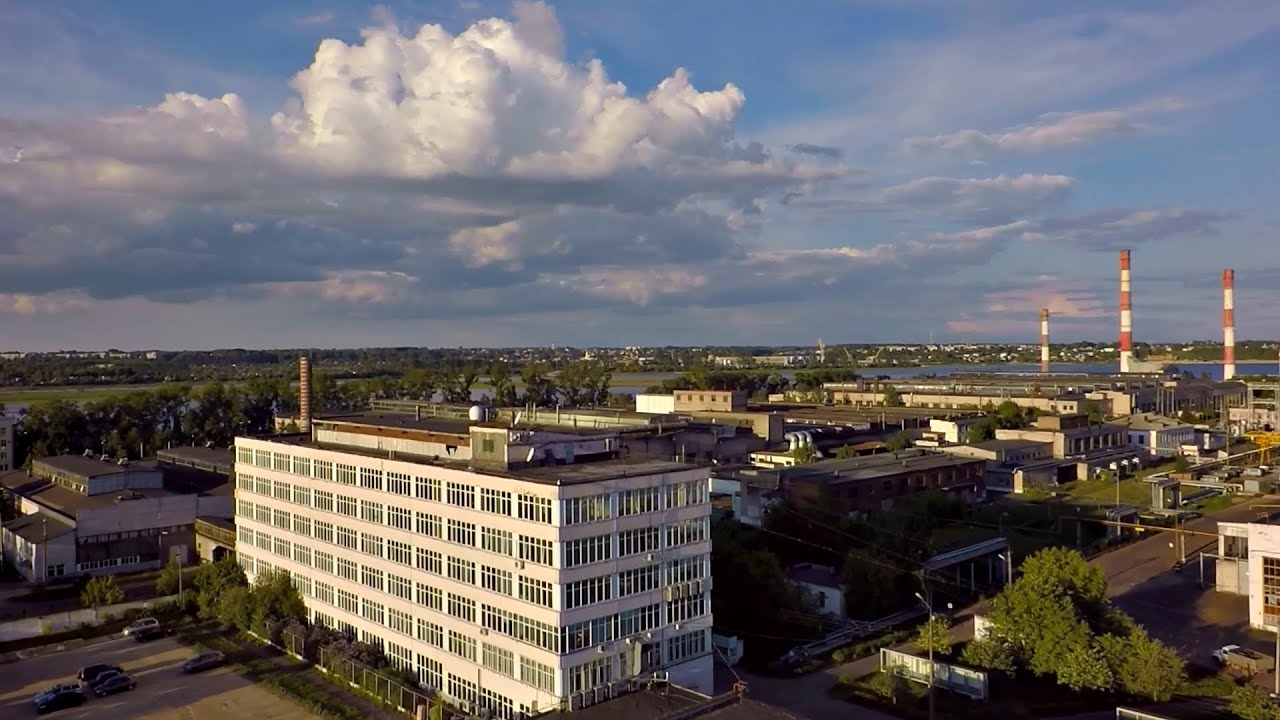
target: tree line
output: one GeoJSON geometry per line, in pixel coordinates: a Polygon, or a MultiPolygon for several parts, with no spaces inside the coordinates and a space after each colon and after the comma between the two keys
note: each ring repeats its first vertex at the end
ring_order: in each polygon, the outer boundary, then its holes
{"type": "Polygon", "coordinates": [[[667,393],[681,389],[735,391],[745,392],[751,400],[764,401],[768,395],[796,391],[807,392],[820,391],[825,383],[853,381],[859,377],[855,369],[847,368],[796,370],[790,378],[775,371],[745,370],[718,370],[700,365],[679,376],[649,387],[646,392],[667,393]]]}

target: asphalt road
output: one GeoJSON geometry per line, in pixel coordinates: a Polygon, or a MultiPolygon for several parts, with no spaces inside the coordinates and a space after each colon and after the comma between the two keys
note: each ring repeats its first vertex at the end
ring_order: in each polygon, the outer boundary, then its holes
{"type": "Polygon", "coordinates": [[[178,669],[181,662],[193,655],[194,650],[168,638],[141,644],[129,639],[115,638],[75,650],[42,656],[0,666],[0,718],[18,718],[36,715],[31,700],[35,694],[59,682],[74,682],[79,668],[92,664],[105,663],[120,665],[137,680],[137,689],[100,699],[91,696],[81,707],[55,712],[51,717],[67,720],[106,718],[112,720],[223,720],[229,718],[252,718],[256,720],[319,720],[317,716],[297,704],[243,678],[228,666],[196,675],[182,675],[178,669]]]}

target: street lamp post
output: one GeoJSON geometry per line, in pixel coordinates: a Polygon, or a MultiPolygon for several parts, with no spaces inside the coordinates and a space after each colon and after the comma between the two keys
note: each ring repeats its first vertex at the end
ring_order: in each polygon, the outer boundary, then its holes
{"type": "MultiPolygon", "coordinates": [[[[928,694],[928,714],[929,720],[934,720],[935,716],[934,690],[935,682],[934,645],[932,636],[934,631],[933,624],[935,616],[932,604],[918,591],[915,596],[924,606],[928,613],[928,623],[929,631],[928,636],[930,640],[927,650],[929,667],[928,694]]],[[[953,604],[948,603],[946,608],[951,609],[953,604]]]]}
{"type": "Polygon", "coordinates": [[[1013,570],[1011,549],[1005,553],[996,555],[999,559],[1004,561],[1005,565],[1005,570],[1004,585],[1008,586],[1013,580],[1013,570]]]}

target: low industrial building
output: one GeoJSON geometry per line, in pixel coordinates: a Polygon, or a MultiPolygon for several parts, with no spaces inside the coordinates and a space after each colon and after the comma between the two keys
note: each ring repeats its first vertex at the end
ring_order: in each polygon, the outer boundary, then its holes
{"type": "Polygon", "coordinates": [[[1151,456],[1166,458],[1179,456],[1181,447],[1186,444],[1194,444],[1196,440],[1196,430],[1194,426],[1176,419],[1153,413],[1142,413],[1115,418],[1109,422],[1127,428],[1129,444],[1145,449],[1151,456]]]}
{"type": "Polygon", "coordinates": [[[1249,600],[1249,626],[1274,633],[1280,628],[1280,526],[1260,523],[1218,522],[1219,536],[1215,572],[1217,591],[1247,596],[1249,600]]]}
{"type": "Polygon", "coordinates": [[[226,477],[188,467],[176,466],[159,459],[131,462],[102,457],[65,455],[34,460],[28,470],[16,470],[0,475],[0,489],[16,503],[21,516],[4,524],[1,539],[5,559],[29,581],[39,583],[61,577],[85,574],[104,574],[153,569],[168,561],[190,562],[196,517],[231,518],[234,513],[232,489],[226,477]]]}
{"type": "Polygon", "coordinates": [[[996,429],[995,438],[1001,440],[1018,440],[1048,443],[1052,446],[1052,457],[1060,459],[1089,454],[1097,451],[1127,447],[1128,438],[1124,427],[1108,423],[1093,423],[1085,414],[1070,414],[1038,417],[1030,428],[996,429]]]}
{"type": "Polygon", "coordinates": [[[958,493],[970,498],[980,497],[985,489],[985,464],[983,460],[915,449],[846,459],[827,460],[779,470],[780,489],[785,499],[808,504],[821,503],[840,513],[853,513],[890,508],[898,498],[930,490],[958,493]]]}
{"type": "Polygon", "coordinates": [[[0,472],[12,471],[15,460],[15,449],[16,419],[0,412],[0,472]]]}
{"type": "Polygon", "coordinates": [[[802,598],[812,610],[825,615],[844,616],[845,611],[843,578],[837,568],[811,563],[801,563],[787,568],[787,581],[799,591],[802,598]]]}
{"type": "Polygon", "coordinates": [[[675,413],[708,411],[719,412],[747,412],[747,393],[740,391],[716,390],[675,390],[673,393],[675,413]]]}

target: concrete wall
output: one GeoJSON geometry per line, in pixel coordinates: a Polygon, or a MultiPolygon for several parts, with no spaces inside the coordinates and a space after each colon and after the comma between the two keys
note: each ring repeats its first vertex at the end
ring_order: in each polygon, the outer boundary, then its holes
{"type": "Polygon", "coordinates": [[[85,624],[100,625],[109,617],[119,615],[130,610],[154,607],[158,603],[173,601],[177,599],[177,594],[144,601],[137,601],[102,607],[97,610],[86,609],[57,613],[0,624],[0,642],[23,639],[75,629],[85,624]]]}
{"type": "Polygon", "coordinates": [[[143,498],[115,503],[104,507],[81,510],[77,517],[77,532],[81,538],[97,535],[128,532],[167,527],[192,525],[198,514],[198,496],[189,494],[148,498],[143,498]]]}
{"type": "Polygon", "coordinates": [[[673,392],[675,412],[695,412],[704,411],[727,412],[745,412],[747,408],[747,396],[745,392],[737,391],[711,390],[677,390],[673,392]]]}
{"type": "Polygon", "coordinates": [[[663,415],[673,414],[675,411],[675,399],[674,395],[668,394],[643,394],[636,394],[636,411],[641,413],[663,415]]]}
{"type": "Polygon", "coordinates": [[[2,530],[0,536],[4,558],[29,582],[41,582],[50,578],[76,574],[76,533],[70,532],[57,537],[45,543],[30,542],[7,530],[2,530]]]}

